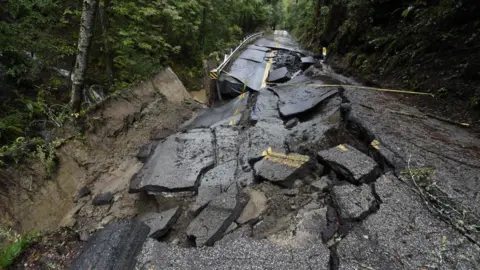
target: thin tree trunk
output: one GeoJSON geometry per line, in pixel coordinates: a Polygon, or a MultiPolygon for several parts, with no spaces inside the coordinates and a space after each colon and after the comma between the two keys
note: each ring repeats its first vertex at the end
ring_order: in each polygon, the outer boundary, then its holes
{"type": "Polygon", "coordinates": [[[83,97],[82,90],[88,65],[88,57],[93,35],[96,12],[98,11],[99,0],[83,0],[83,10],[81,20],[80,33],[78,43],[78,50],[72,82],[72,91],[70,103],[73,111],[77,112],[80,111],[83,97]]]}
{"type": "Polygon", "coordinates": [[[110,87],[114,82],[113,54],[108,38],[108,30],[109,26],[106,11],[109,8],[110,4],[110,0],[105,0],[103,6],[101,4],[99,7],[99,14],[102,30],[102,34],[104,43],[105,57],[105,65],[106,71],[108,78],[108,83],[110,87]]]}

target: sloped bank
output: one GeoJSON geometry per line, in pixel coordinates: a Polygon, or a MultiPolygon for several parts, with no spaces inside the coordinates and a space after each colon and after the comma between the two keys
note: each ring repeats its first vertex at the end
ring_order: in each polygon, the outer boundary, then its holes
{"type": "Polygon", "coordinates": [[[63,137],[68,140],[55,151],[59,161],[59,168],[49,181],[43,167],[32,161],[19,166],[20,169],[11,170],[10,182],[14,183],[6,196],[0,196],[0,204],[5,208],[0,217],[0,228],[9,229],[23,233],[34,231],[45,231],[54,230],[62,226],[88,231],[98,228],[113,220],[135,216],[138,207],[157,207],[153,205],[142,205],[138,195],[127,194],[128,181],[141,167],[141,163],[135,156],[141,147],[155,139],[159,133],[176,130],[181,123],[190,118],[195,107],[194,102],[182,83],[169,67],[168,68],[129,90],[110,97],[88,114],[85,122],[83,135],[79,135],[76,131],[62,130],[63,137]],[[112,194],[111,202],[103,206],[93,206],[92,201],[98,194],[112,194]]]}

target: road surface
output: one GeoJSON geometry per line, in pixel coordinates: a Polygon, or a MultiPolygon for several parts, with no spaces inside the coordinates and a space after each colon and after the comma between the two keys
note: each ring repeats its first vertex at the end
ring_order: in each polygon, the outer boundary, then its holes
{"type": "Polygon", "coordinates": [[[426,116],[414,108],[401,104],[392,94],[349,87],[326,87],[325,84],[356,84],[351,80],[336,74],[320,61],[310,66],[301,63],[301,58],[309,55],[284,30],[254,41],[228,68],[225,79],[245,82],[247,90],[222,106],[205,110],[184,125],[182,131],[167,137],[153,149],[143,168],[131,181],[130,192],[148,192],[160,202],[168,201],[177,207],[160,206],[165,212],[145,214],[137,219],[111,224],[92,239],[70,269],[480,269],[479,229],[480,203],[480,172],[479,139],[464,129],[426,116]],[[283,85],[268,83],[278,75],[286,77],[283,85]]]}

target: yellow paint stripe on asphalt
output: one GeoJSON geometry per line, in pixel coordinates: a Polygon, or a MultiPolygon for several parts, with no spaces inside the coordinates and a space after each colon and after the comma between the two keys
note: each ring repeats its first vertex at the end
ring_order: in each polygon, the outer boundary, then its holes
{"type": "MultiPolygon", "coordinates": [[[[275,55],[275,50],[271,50],[268,57],[269,60],[267,61],[265,70],[264,75],[262,81],[262,83],[261,88],[265,88],[267,85],[267,81],[266,81],[268,77],[270,69],[271,69],[272,65],[272,60],[275,55]]],[[[278,48],[280,44],[278,40],[276,40],[276,45],[278,48]]]]}
{"type": "Polygon", "coordinates": [[[300,163],[297,161],[291,160],[275,157],[267,155],[266,157],[265,155],[265,159],[271,161],[278,163],[296,168],[300,168],[303,164],[304,163],[300,163]]]}
{"type": "Polygon", "coordinates": [[[373,140],[371,144],[371,146],[378,150],[380,150],[380,142],[377,140],[373,140]]]}
{"type": "Polygon", "coordinates": [[[429,95],[433,97],[435,97],[435,95],[431,93],[422,92],[418,92],[402,90],[389,89],[381,88],[370,87],[354,85],[346,85],[338,84],[334,85],[324,84],[292,84],[286,83],[282,84],[272,83],[268,83],[268,85],[274,85],[279,87],[286,86],[305,86],[326,87],[338,87],[355,88],[369,90],[379,91],[384,92],[403,93],[408,94],[425,95],[429,95]]]}
{"type": "Polygon", "coordinates": [[[281,153],[275,152],[273,151],[271,147],[268,147],[267,152],[269,155],[286,159],[303,162],[303,163],[308,162],[310,158],[307,156],[298,155],[294,154],[289,154],[289,155],[281,153]]]}

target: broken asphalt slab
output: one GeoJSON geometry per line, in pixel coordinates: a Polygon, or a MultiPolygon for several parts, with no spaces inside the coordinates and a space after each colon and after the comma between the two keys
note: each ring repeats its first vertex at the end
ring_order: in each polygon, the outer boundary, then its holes
{"type": "Polygon", "coordinates": [[[243,136],[240,141],[239,154],[239,158],[240,164],[246,166],[262,158],[262,153],[270,147],[286,152],[285,145],[285,137],[288,132],[285,128],[282,120],[271,118],[266,118],[257,122],[254,126],[249,128],[242,136],[243,136]]]}
{"type": "Polygon", "coordinates": [[[286,67],[282,67],[282,68],[271,70],[267,79],[268,82],[275,83],[283,83],[291,79],[290,78],[288,75],[289,72],[286,67]]]}
{"type": "Polygon", "coordinates": [[[243,59],[244,59],[260,63],[263,62],[266,56],[266,53],[267,52],[256,49],[252,49],[248,48],[246,50],[242,52],[238,58],[243,59]]]}
{"type": "Polygon", "coordinates": [[[174,225],[177,220],[182,212],[179,206],[171,209],[160,213],[153,213],[153,212],[141,214],[138,218],[138,220],[146,224],[150,229],[149,237],[153,238],[158,240],[159,239],[167,234],[172,225],[174,225]]]}
{"type": "Polygon", "coordinates": [[[153,154],[143,167],[132,179],[130,186],[130,192],[138,192],[140,191],[157,192],[193,191],[197,188],[200,175],[214,165],[214,149],[213,145],[214,137],[210,129],[197,129],[182,133],[178,133],[171,136],[157,146],[153,154]]]}
{"type": "Polygon", "coordinates": [[[263,83],[263,79],[266,67],[265,61],[260,63],[239,58],[234,61],[231,66],[227,71],[228,75],[247,85],[248,88],[254,91],[259,91],[263,83]]]}
{"type": "Polygon", "coordinates": [[[352,146],[346,144],[342,144],[324,151],[320,151],[318,155],[320,162],[326,164],[331,167],[333,171],[335,171],[340,178],[343,178],[353,184],[370,183],[374,181],[380,174],[380,169],[375,161],[352,146]]]}
{"type": "Polygon", "coordinates": [[[229,187],[227,191],[219,195],[212,200],[189,225],[187,229],[187,235],[190,240],[195,243],[195,247],[208,246],[212,246],[216,241],[220,240],[227,231],[231,224],[238,218],[247,202],[248,198],[243,194],[239,193],[236,184],[234,184],[229,187]]]}
{"type": "MultiPolygon", "coordinates": [[[[187,130],[197,128],[204,128],[211,127],[217,123],[222,122],[222,120],[229,119],[236,116],[240,116],[246,110],[248,101],[250,94],[251,93],[247,92],[246,93],[235,98],[227,103],[222,105],[218,107],[213,108],[203,109],[197,113],[197,116],[181,126],[180,129],[183,130],[187,130]]],[[[228,126],[229,120],[226,123],[228,126]]]]}
{"type": "Polygon", "coordinates": [[[273,118],[280,119],[280,116],[278,108],[278,98],[273,92],[266,89],[259,91],[259,92],[251,113],[250,118],[252,121],[256,121],[267,118],[273,118]]]}
{"type": "Polygon", "coordinates": [[[133,269],[136,262],[135,258],[142,247],[150,231],[150,227],[141,222],[131,220],[112,223],[108,225],[105,229],[90,237],[82,252],[72,263],[69,269],[74,270],[97,269],[113,269],[126,270],[133,269]]]}
{"type": "Polygon", "coordinates": [[[201,178],[200,185],[198,189],[198,194],[196,200],[193,204],[190,209],[195,216],[211,201],[221,194],[227,192],[232,185],[235,185],[235,172],[237,164],[237,160],[231,160],[231,161],[221,164],[210,170],[201,178]]]}
{"type": "Polygon", "coordinates": [[[295,82],[291,81],[282,85],[276,85],[269,88],[276,93],[279,98],[279,109],[282,116],[287,117],[293,116],[297,114],[303,113],[312,109],[323,102],[324,102],[338,94],[338,89],[334,87],[322,87],[315,84],[323,84],[319,81],[302,80],[303,76],[295,77],[295,82]]]}
{"type": "Polygon", "coordinates": [[[375,185],[377,193],[382,201],[380,208],[377,212],[367,217],[360,226],[357,226],[342,239],[337,247],[337,254],[339,261],[339,269],[354,269],[360,265],[367,269],[480,269],[479,247],[468,240],[444,222],[440,221],[427,210],[417,194],[390,173],[378,179],[375,185]]]}
{"type": "Polygon", "coordinates": [[[296,154],[286,154],[283,152],[278,152],[269,148],[265,151],[263,159],[255,163],[254,168],[257,177],[285,187],[291,188],[296,180],[314,172],[315,171],[322,170],[312,162],[309,156],[307,156],[296,154]]]}

